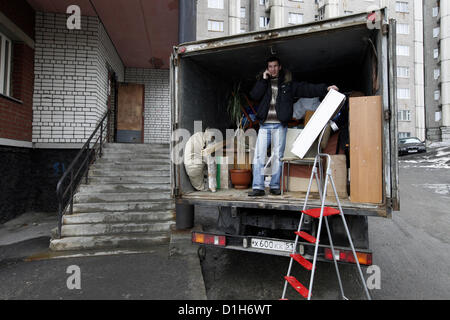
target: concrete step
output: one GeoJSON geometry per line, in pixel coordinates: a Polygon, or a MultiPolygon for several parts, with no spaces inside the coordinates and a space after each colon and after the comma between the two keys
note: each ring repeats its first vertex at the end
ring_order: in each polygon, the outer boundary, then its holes
{"type": "Polygon", "coordinates": [[[155,166],[159,167],[160,166],[165,166],[168,171],[171,165],[169,160],[154,160],[153,162],[142,163],[142,162],[138,163],[130,161],[124,162],[119,163],[114,161],[108,162],[101,162],[97,161],[94,165],[91,166],[91,169],[99,169],[122,170],[152,170],[155,166]]]}
{"type": "Polygon", "coordinates": [[[170,183],[157,183],[149,184],[151,183],[133,184],[81,184],[79,188],[79,193],[128,193],[151,192],[156,192],[160,191],[165,192],[170,191],[170,183]]]}
{"type": "Polygon", "coordinates": [[[128,160],[112,159],[101,158],[96,161],[94,165],[99,165],[103,166],[104,165],[108,166],[119,165],[162,165],[171,165],[171,162],[169,158],[164,159],[164,158],[157,159],[159,158],[154,159],[150,158],[151,159],[128,160]]]}
{"type": "Polygon", "coordinates": [[[102,160],[104,159],[108,161],[127,161],[136,162],[144,160],[170,160],[170,156],[169,152],[165,153],[116,153],[110,152],[112,153],[106,153],[102,156],[102,160]]]}
{"type": "Polygon", "coordinates": [[[170,184],[170,176],[166,174],[162,176],[159,172],[158,176],[152,176],[154,177],[146,176],[92,176],[88,177],[89,184],[170,184]]]}
{"type": "Polygon", "coordinates": [[[152,170],[142,171],[135,171],[131,170],[123,171],[117,170],[99,169],[95,169],[89,170],[89,176],[92,177],[96,176],[121,177],[146,177],[163,176],[170,177],[170,169],[165,166],[164,168],[160,167],[161,168],[156,168],[152,170]]]}
{"type": "Polygon", "coordinates": [[[75,194],[74,199],[74,203],[88,203],[111,202],[118,202],[141,201],[152,201],[150,200],[159,201],[170,200],[171,196],[170,191],[166,190],[161,190],[148,193],[149,192],[128,193],[79,193],[75,194]]]}
{"type": "Polygon", "coordinates": [[[157,156],[159,155],[166,156],[170,155],[170,150],[168,149],[148,149],[136,150],[112,149],[104,148],[103,150],[103,154],[106,155],[113,155],[113,154],[126,156],[129,155],[146,155],[150,157],[155,155],[157,156]]]}
{"type": "Polygon", "coordinates": [[[80,224],[109,223],[123,223],[127,222],[136,223],[152,222],[157,221],[173,221],[175,218],[175,210],[162,210],[164,211],[140,212],[98,212],[82,213],[70,215],[64,215],[63,220],[63,225],[80,224]]]}
{"type": "Polygon", "coordinates": [[[170,231],[170,226],[175,223],[172,221],[166,221],[162,222],[138,223],[119,223],[97,224],[79,224],[63,225],[61,232],[62,237],[94,236],[99,235],[112,235],[129,234],[140,233],[147,234],[153,232],[159,232],[170,231]]]}
{"type": "Polygon", "coordinates": [[[104,148],[103,150],[103,154],[155,154],[169,154],[171,149],[167,148],[156,148],[136,149],[128,149],[108,148],[104,148]]]}
{"type": "Polygon", "coordinates": [[[148,144],[140,144],[120,143],[106,143],[104,146],[105,149],[118,150],[148,150],[161,149],[165,149],[169,150],[171,145],[167,144],[152,144],[154,143],[148,144]]]}
{"type": "Polygon", "coordinates": [[[174,209],[175,207],[173,200],[167,200],[163,201],[146,201],[124,202],[110,202],[88,203],[74,203],[73,209],[73,213],[77,214],[78,213],[101,212],[115,212],[119,211],[140,212],[161,211],[174,209]]]}
{"type": "Polygon", "coordinates": [[[170,170],[170,165],[167,161],[166,163],[152,164],[137,164],[131,163],[119,165],[115,164],[96,163],[89,169],[92,170],[97,170],[120,171],[137,171],[135,170],[143,171],[166,170],[170,170]]]}
{"type": "Polygon", "coordinates": [[[112,235],[102,236],[67,237],[59,239],[52,239],[50,243],[50,249],[56,251],[82,250],[99,249],[108,249],[117,248],[115,249],[142,248],[158,244],[162,244],[169,243],[170,237],[170,232],[153,232],[149,234],[112,235]]]}

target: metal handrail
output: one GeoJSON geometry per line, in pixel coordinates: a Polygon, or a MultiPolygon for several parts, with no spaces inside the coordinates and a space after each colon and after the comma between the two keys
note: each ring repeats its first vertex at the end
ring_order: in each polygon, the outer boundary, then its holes
{"type": "Polygon", "coordinates": [[[110,110],[109,108],[95,129],[62,176],[57,184],[56,192],[58,201],[58,227],[57,238],[61,238],[61,232],[63,216],[70,205],[70,214],[73,214],[73,198],[74,194],[81,182],[83,176],[85,176],[86,184],[88,183],[89,166],[95,162],[97,147],[98,145],[98,158],[102,157],[102,153],[104,140],[109,141],[110,130],[108,125],[109,121],[110,110]],[[100,129],[100,133],[90,149],[91,141],[100,129]],[[70,190],[70,197],[65,200],[66,196],[70,190]],[[106,135],[103,139],[104,131],[106,128],[106,135]],[[81,165],[77,166],[81,161],[81,165]],[[65,188],[62,186],[66,185],[65,188]]]}

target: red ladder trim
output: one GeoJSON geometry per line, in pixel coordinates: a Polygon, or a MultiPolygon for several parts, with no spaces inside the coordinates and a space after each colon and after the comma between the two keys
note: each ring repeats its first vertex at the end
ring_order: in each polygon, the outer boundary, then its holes
{"type": "Polygon", "coordinates": [[[311,271],[313,266],[312,263],[299,254],[290,254],[291,257],[306,269],[311,271]]]}
{"type": "Polygon", "coordinates": [[[307,298],[309,293],[309,290],[298,281],[295,277],[291,276],[284,276],[285,280],[288,281],[291,286],[305,298],[307,298]]]}
{"type": "Polygon", "coordinates": [[[294,233],[307,241],[311,243],[316,243],[316,240],[318,240],[314,237],[305,232],[301,231],[300,232],[296,232],[294,233]]]}
{"type": "MultiPolygon", "coordinates": [[[[310,209],[301,211],[301,212],[314,218],[319,218],[320,216],[320,214],[321,208],[312,208],[314,209],[310,209]]],[[[336,215],[340,214],[340,211],[334,208],[326,207],[324,207],[323,216],[329,216],[336,215]]]]}

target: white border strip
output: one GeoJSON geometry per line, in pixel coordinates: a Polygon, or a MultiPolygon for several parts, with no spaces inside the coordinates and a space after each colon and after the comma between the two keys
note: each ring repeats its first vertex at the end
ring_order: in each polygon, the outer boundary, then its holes
{"type": "Polygon", "coordinates": [[[33,143],[33,147],[37,149],[81,149],[84,145],[84,143],[33,143]]]}
{"type": "Polygon", "coordinates": [[[33,144],[32,142],[16,140],[1,138],[0,139],[0,146],[9,146],[18,147],[33,148],[33,144]]]}
{"type": "Polygon", "coordinates": [[[35,41],[31,38],[23,31],[13,22],[5,15],[1,12],[0,13],[0,24],[1,24],[5,27],[19,39],[25,43],[30,47],[35,50],[35,41]]]}

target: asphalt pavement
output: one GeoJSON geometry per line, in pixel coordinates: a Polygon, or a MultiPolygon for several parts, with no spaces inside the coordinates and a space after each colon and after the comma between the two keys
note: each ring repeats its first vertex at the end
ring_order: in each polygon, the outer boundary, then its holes
{"type": "MultiPolygon", "coordinates": [[[[197,253],[197,246],[191,245],[189,232],[172,232],[171,243],[148,248],[144,251],[68,252],[56,254],[48,249],[51,231],[56,225],[56,216],[52,213],[27,213],[0,226],[0,299],[9,300],[38,299],[61,300],[158,300],[251,299],[264,300],[279,299],[282,288],[282,276],[286,271],[288,260],[284,258],[208,247],[205,260],[200,263],[197,253]]],[[[433,149],[425,154],[400,157],[400,178],[401,210],[393,214],[392,219],[370,217],[369,222],[370,245],[374,253],[374,262],[381,270],[381,287],[370,291],[373,297],[378,300],[401,299],[421,300],[426,299],[450,299],[450,276],[448,266],[450,262],[450,209],[450,146],[433,149]]],[[[318,267],[314,299],[340,299],[333,266],[329,263],[320,263],[318,267]]],[[[364,299],[354,266],[342,266],[343,281],[350,299],[364,299]]],[[[207,228],[216,224],[217,215],[213,208],[207,207],[196,210],[196,223],[207,228]]],[[[299,279],[307,278],[306,272],[295,275],[299,279]]],[[[289,298],[296,298],[293,293],[289,298]]]]}
{"type": "Polygon", "coordinates": [[[72,252],[56,253],[48,250],[51,230],[56,224],[55,214],[37,213],[27,213],[0,226],[0,299],[9,300],[150,300],[205,300],[206,296],[200,264],[196,249],[190,243],[190,232],[172,231],[171,242],[163,245],[149,247],[142,251],[114,251],[72,252]]]}

